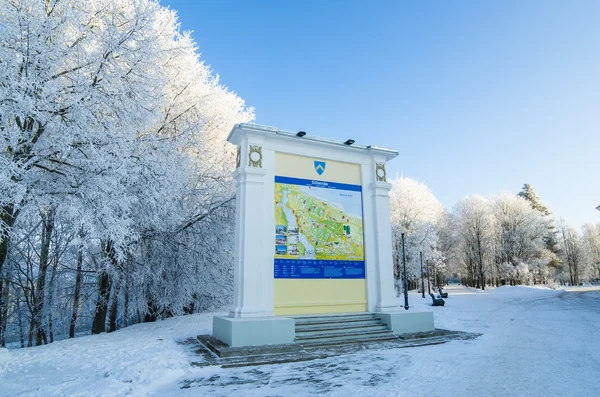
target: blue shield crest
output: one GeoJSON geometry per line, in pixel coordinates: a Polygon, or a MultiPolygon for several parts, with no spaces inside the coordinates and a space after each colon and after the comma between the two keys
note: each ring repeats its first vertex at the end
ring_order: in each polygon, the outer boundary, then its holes
{"type": "Polygon", "coordinates": [[[325,170],[326,164],[326,162],[322,161],[314,161],[314,167],[318,175],[322,175],[325,170]]]}

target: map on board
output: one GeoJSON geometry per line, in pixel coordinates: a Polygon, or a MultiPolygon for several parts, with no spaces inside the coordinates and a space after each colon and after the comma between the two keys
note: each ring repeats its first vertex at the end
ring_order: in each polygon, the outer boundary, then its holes
{"type": "Polygon", "coordinates": [[[346,184],[285,177],[275,177],[275,278],[364,278],[364,253],[361,186],[346,184]]]}

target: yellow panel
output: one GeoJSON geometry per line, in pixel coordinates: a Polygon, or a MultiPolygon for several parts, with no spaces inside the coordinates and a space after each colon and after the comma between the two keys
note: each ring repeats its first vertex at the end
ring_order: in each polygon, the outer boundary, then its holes
{"type": "Polygon", "coordinates": [[[328,313],[346,313],[367,311],[366,280],[362,279],[274,279],[274,289],[275,315],[323,314],[328,313]]]}
{"type": "MultiPolygon", "coordinates": [[[[274,279],[274,310],[276,315],[315,314],[361,312],[367,311],[366,283],[365,279],[274,279]]],[[[361,185],[361,169],[359,164],[348,163],[313,157],[301,156],[276,152],[275,157],[275,175],[313,180],[361,185]],[[314,161],[325,161],[325,168],[321,175],[316,172],[314,161]]],[[[278,224],[284,225],[283,214],[276,211],[275,216],[278,224]]]]}
{"type": "Polygon", "coordinates": [[[361,185],[360,164],[347,163],[313,157],[300,156],[276,152],[275,155],[275,175],[282,176],[341,183],[361,185]],[[320,176],[315,170],[314,161],[324,161],[326,164],[323,172],[320,176]]]}

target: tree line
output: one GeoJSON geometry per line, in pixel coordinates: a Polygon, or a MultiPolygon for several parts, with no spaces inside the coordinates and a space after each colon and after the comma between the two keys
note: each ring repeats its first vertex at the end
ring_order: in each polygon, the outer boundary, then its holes
{"type": "Polygon", "coordinates": [[[581,232],[556,219],[549,209],[540,199],[531,185],[525,184],[519,194],[503,193],[486,197],[474,195],[463,198],[449,211],[444,210],[427,186],[410,178],[402,177],[393,180],[390,195],[391,218],[393,231],[395,272],[398,292],[402,291],[401,252],[401,231],[406,230],[405,237],[407,268],[407,278],[412,288],[416,287],[420,278],[420,258],[421,252],[427,265],[431,265],[432,280],[438,285],[449,279],[453,278],[465,285],[483,289],[487,286],[544,284],[549,286],[578,284],[600,280],[600,223],[584,225],[581,232]]]}
{"type": "Polygon", "coordinates": [[[0,346],[13,343],[25,346],[45,344],[63,336],[116,330],[134,323],[224,306],[231,299],[232,255],[235,189],[230,176],[234,165],[234,150],[225,138],[235,123],[251,121],[254,115],[241,98],[219,83],[218,77],[200,58],[190,34],[180,31],[175,12],[151,0],[100,0],[83,2],[71,0],[5,0],[0,6],[0,346]]]}

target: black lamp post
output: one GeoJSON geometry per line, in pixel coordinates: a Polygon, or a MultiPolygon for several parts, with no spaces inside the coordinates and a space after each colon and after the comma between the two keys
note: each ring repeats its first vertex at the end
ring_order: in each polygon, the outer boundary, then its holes
{"type": "Polygon", "coordinates": [[[421,277],[421,282],[422,298],[425,298],[424,287],[424,278],[423,263],[423,259],[422,250],[420,253],[421,277]]]}
{"type": "Polygon", "coordinates": [[[408,295],[408,291],[407,276],[406,269],[405,246],[405,235],[407,231],[404,227],[400,227],[400,230],[402,242],[402,247],[403,269],[403,275],[404,295],[404,299],[405,303],[404,304],[405,310],[409,310],[408,295]]]}
{"type": "Polygon", "coordinates": [[[427,270],[428,286],[428,293],[431,294],[431,290],[430,286],[431,282],[430,280],[430,276],[429,261],[427,261],[427,270]]]}

